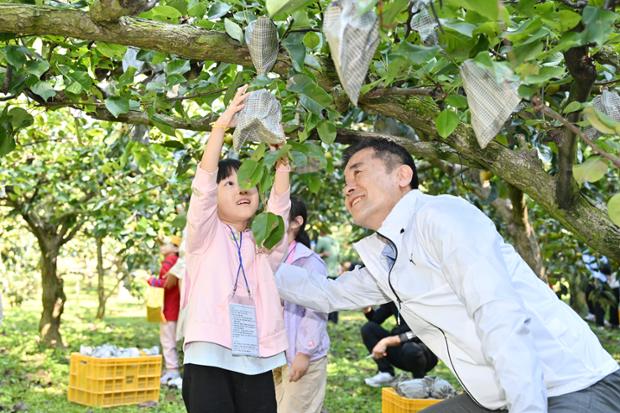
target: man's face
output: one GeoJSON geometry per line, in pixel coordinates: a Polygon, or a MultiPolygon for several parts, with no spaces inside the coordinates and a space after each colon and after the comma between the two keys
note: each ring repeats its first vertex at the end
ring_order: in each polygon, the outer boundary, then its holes
{"type": "Polygon", "coordinates": [[[397,166],[389,173],[384,160],[374,156],[376,151],[372,148],[366,148],[354,154],[345,167],[345,186],[344,190],[345,204],[352,217],[355,224],[373,230],[379,229],[385,219],[394,206],[408,189],[403,187],[403,179],[397,166]]]}
{"type": "Polygon", "coordinates": [[[217,196],[218,212],[219,218],[228,223],[247,223],[255,214],[258,208],[259,198],[257,189],[255,187],[247,190],[244,190],[239,187],[236,172],[233,172],[230,176],[221,180],[218,184],[217,196]]]}

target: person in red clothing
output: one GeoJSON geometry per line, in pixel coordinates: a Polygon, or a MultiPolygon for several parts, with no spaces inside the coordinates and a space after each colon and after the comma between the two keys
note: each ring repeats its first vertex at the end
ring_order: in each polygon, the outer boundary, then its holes
{"type": "Polygon", "coordinates": [[[163,313],[165,321],[160,324],[160,341],[165,363],[165,368],[164,373],[161,378],[161,384],[167,384],[171,381],[180,377],[178,356],[176,348],[176,329],[180,305],[180,293],[178,285],[178,278],[169,272],[178,259],[178,252],[181,239],[176,236],[170,236],[163,244],[160,248],[160,252],[164,257],[158,277],[151,277],[148,281],[151,286],[164,288],[164,300],[163,313]]]}

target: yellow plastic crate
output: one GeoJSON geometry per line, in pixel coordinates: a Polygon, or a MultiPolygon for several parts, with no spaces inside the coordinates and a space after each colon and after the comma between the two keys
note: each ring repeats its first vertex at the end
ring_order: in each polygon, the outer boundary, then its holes
{"type": "Polygon", "coordinates": [[[443,400],[437,399],[410,399],[398,395],[394,389],[390,387],[382,387],[382,413],[415,413],[419,412],[423,409],[438,403],[443,400]]]}
{"type": "Polygon", "coordinates": [[[162,360],[162,356],[145,356],[129,358],[96,358],[72,352],[70,360],[70,374],[68,390],[68,400],[83,405],[95,407],[107,407],[142,403],[148,401],[158,401],[160,392],[160,380],[162,360]]]}

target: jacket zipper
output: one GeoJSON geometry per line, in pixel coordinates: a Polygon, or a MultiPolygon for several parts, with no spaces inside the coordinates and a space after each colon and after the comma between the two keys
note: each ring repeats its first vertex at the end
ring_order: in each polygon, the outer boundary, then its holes
{"type": "Polygon", "coordinates": [[[396,297],[398,302],[397,317],[397,323],[400,327],[400,317],[402,306],[402,302],[399,296],[396,292],[391,282],[391,276],[392,270],[395,265],[398,258],[398,250],[395,243],[389,238],[377,232],[377,234],[387,240],[392,246],[394,250],[395,254],[394,264],[390,268],[388,274],[388,283],[391,290],[396,297]]]}
{"type": "MultiPolygon", "coordinates": [[[[443,330],[434,324],[420,317],[424,321],[430,325],[437,329],[442,333],[446,347],[448,358],[450,362],[452,369],[456,376],[463,389],[474,402],[480,407],[484,408],[484,406],[478,402],[464,384],[459,375],[454,365],[451,355],[446,334],[443,330]]],[[[402,306],[402,302],[399,296],[396,292],[392,284],[391,280],[391,276],[392,270],[396,263],[398,256],[398,250],[395,243],[389,238],[378,232],[376,233],[387,240],[392,246],[395,252],[395,260],[388,273],[388,283],[390,288],[397,300],[398,304],[398,312],[397,321],[400,326],[400,317],[402,306]]],[[[412,259],[409,260],[413,263],[412,259]]]]}

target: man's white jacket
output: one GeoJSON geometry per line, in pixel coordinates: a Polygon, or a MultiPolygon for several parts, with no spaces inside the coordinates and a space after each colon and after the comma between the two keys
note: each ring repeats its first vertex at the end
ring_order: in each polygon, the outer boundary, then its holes
{"type": "Polygon", "coordinates": [[[618,365],[602,347],[586,323],[542,282],[509,244],[505,243],[488,217],[463,199],[447,195],[430,196],[413,189],[399,201],[376,233],[356,243],[355,247],[365,266],[343,274],[335,280],[309,276],[304,269],[284,264],[276,274],[278,288],[283,299],[323,312],[352,309],[393,301],[412,330],[452,371],[468,394],[479,404],[489,409],[509,408],[511,413],[547,412],[547,398],[584,389],[618,369],[618,365]],[[391,270],[384,254],[387,245],[395,252],[395,262],[391,270]]]}

